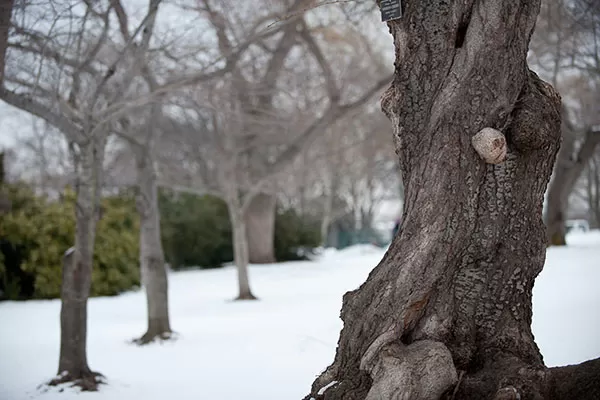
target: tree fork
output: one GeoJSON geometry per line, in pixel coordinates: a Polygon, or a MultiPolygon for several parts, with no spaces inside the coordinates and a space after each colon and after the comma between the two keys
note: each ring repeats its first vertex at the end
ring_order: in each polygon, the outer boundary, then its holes
{"type": "Polygon", "coordinates": [[[385,256],[359,289],[345,294],[341,314],[344,323],[333,364],[314,381],[309,399],[481,399],[553,399],[552,378],[565,375],[546,368],[531,332],[531,299],[534,280],[544,266],[546,245],[545,229],[541,219],[543,198],[560,142],[560,96],[527,68],[526,59],[529,41],[539,9],[539,1],[468,0],[459,2],[405,0],[403,18],[388,23],[396,48],[396,69],[393,84],[382,97],[382,108],[392,122],[406,193],[403,224],[385,256]]]}

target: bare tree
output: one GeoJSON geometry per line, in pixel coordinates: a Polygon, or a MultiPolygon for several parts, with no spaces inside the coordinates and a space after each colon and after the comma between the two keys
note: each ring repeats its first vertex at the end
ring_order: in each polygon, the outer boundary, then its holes
{"type": "Polygon", "coordinates": [[[380,111],[369,105],[356,111],[329,127],[286,173],[282,174],[279,184],[287,207],[294,208],[303,214],[316,215],[321,218],[321,236],[324,246],[328,241],[330,226],[341,218],[347,218],[350,213],[354,221],[354,233],[370,231],[374,233],[374,219],[376,210],[384,200],[398,199],[398,184],[397,161],[393,150],[387,143],[390,126],[388,121],[380,111]]]}
{"type": "Polygon", "coordinates": [[[76,231],[74,249],[66,254],[63,269],[61,320],[61,344],[58,375],[50,384],[72,381],[88,390],[96,390],[99,376],[89,368],[86,355],[87,303],[90,288],[94,241],[103,179],[103,167],[105,148],[111,129],[114,104],[118,104],[124,95],[135,88],[135,77],[138,73],[138,61],[148,49],[160,0],[150,0],[147,13],[127,42],[119,45],[111,39],[110,14],[114,11],[113,4],[84,2],[73,5],[69,2],[46,5],[23,4],[22,18],[13,18],[14,39],[8,41],[12,63],[6,66],[3,85],[0,89],[0,98],[11,105],[47,121],[62,132],[67,139],[75,168],[76,208],[76,231]]]}
{"type": "Polygon", "coordinates": [[[596,229],[600,229],[600,151],[597,150],[595,156],[592,157],[587,167],[586,180],[586,200],[588,204],[588,210],[591,221],[592,221],[591,226],[596,229]]]}
{"type": "MultiPolygon", "coordinates": [[[[342,72],[333,70],[331,58],[323,49],[316,35],[339,41],[344,36],[320,26],[313,27],[305,21],[304,14],[307,10],[307,3],[303,1],[292,1],[289,7],[280,8],[279,14],[285,17],[277,26],[279,34],[273,44],[263,43],[255,53],[251,51],[245,56],[252,61],[249,65],[239,64],[232,72],[232,88],[236,93],[242,112],[246,114],[245,125],[240,128],[256,141],[262,141],[262,146],[252,146],[246,154],[254,160],[249,166],[257,181],[272,173],[272,156],[281,152],[281,137],[274,141],[263,141],[268,126],[280,126],[283,112],[281,104],[290,101],[281,97],[285,90],[294,91],[291,86],[284,87],[282,76],[288,77],[295,74],[305,76],[307,70],[292,69],[291,60],[302,68],[307,60],[313,63],[311,67],[317,70],[310,75],[320,74],[322,88],[319,94],[321,99],[319,107],[326,118],[320,118],[319,126],[328,127],[322,122],[334,123],[351,109],[340,106],[354,96],[364,100],[353,102],[354,106],[360,105],[372,93],[381,88],[381,84],[363,88],[363,92],[355,91],[356,85],[342,86],[342,72]],[[305,57],[294,56],[294,50],[301,49],[305,57]]],[[[274,220],[276,200],[274,193],[265,187],[253,196],[244,215],[246,222],[250,261],[263,263],[275,261],[273,249],[274,220]]],[[[232,46],[229,36],[245,35],[234,28],[241,25],[225,11],[228,1],[205,1],[199,9],[208,14],[217,34],[220,52],[226,54],[232,46]]],[[[292,164],[321,132],[311,130],[311,136],[303,138],[305,144],[296,148],[287,147],[287,160],[279,159],[277,167],[284,168],[292,164]]]]}
{"type": "MultiPolygon", "coordinates": [[[[596,101],[582,100],[579,92],[597,91],[595,82],[600,76],[600,10],[596,2],[589,0],[573,0],[543,1],[532,43],[532,54],[531,59],[541,73],[556,87],[566,99],[563,106],[563,143],[560,149],[548,193],[548,200],[545,218],[549,245],[565,245],[565,223],[568,212],[569,198],[578,179],[583,171],[600,140],[592,128],[598,123],[573,112],[573,103],[594,105],[596,101]]],[[[592,114],[598,114],[596,109],[592,114]]]]}
{"type": "Polygon", "coordinates": [[[341,317],[344,323],[333,363],[314,382],[308,399],[510,399],[523,398],[566,399],[594,399],[600,395],[597,375],[600,371],[600,360],[563,368],[546,369],[531,332],[531,299],[534,280],[543,267],[546,249],[545,229],[541,218],[543,197],[560,143],[560,98],[556,91],[527,68],[526,58],[529,41],[539,9],[539,1],[428,2],[404,0],[402,18],[388,23],[396,48],[395,79],[382,98],[382,108],[392,122],[405,188],[405,203],[402,226],[385,256],[361,287],[344,295],[341,317]]]}
{"type": "MultiPolygon", "coordinates": [[[[145,112],[132,113],[119,119],[122,129],[118,133],[129,142],[129,146],[134,156],[137,175],[137,186],[136,203],[140,219],[140,255],[139,255],[142,283],[146,293],[148,326],[146,332],[136,342],[140,344],[150,343],[156,339],[165,340],[173,337],[169,317],[168,280],[161,238],[160,219],[158,204],[158,186],[155,156],[158,131],[157,126],[162,114],[162,106],[157,100],[147,106],[145,112]]],[[[143,79],[149,96],[158,89],[159,84],[146,51],[136,59],[139,74],[143,79]]],[[[130,19],[120,0],[113,0],[112,4],[118,19],[121,38],[126,44],[132,40],[129,24],[130,19]]],[[[153,32],[156,14],[154,15],[145,30],[153,32]]],[[[144,42],[147,49],[150,45],[150,36],[146,36],[148,43],[144,42]]]]}
{"type": "MultiPolygon", "coordinates": [[[[198,86],[193,94],[180,94],[180,98],[188,98],[187,104],[181,104],[182,115],[194,114],[193,119],[180,129],[184,132],[181,142],[188,157],[169,171],[170,179],[161,179],[172,187],[177,178],[172,177],[181,173],[195,176],[177,184],[179,189],[186,188],[205,193],[213,193],[223,198],[228,205],[233,226],[235,257],[239,278],[240,299],[254,299],[249,285],[247,267],[250,257],[248,236],[267,236],[271,242],[268,247],[272,253],[272,233],[268,226],[259,233],[248,227],[248,219],[259,220],[270,226],[274,215],[276,180],[311,144],[326,128],[363,105],[390,80],[385,78],[364,89],[350,85],[342,91],[318,45],[310,35],[304,19],[303,1],[293,1],[289,7],[281,7],[264,17],[258,16],[258,21],[268,21],[281,16],[290,16],[270,31],[275,34],[257,42],[257,46],[249,47],[225,78],[198,86]],[[294,57],[297,64],[309,59],[321,74],[325,88],[320,94],[322,109],[308,120],[300,119],[289,99],[293,97],[280,87],[282,80],[278,78],[293,67],[288,61],[292,50],[298,42],[306,43],[306,52],[310,57],[294,57]]],[[[245,31],[238,35],[233,27],[253,26],[258,23],[246,20],[243,24],[225,12],[226,1],[202,1],[195,10],[208,17],[215,31],[220,54],[227,54],[237,47],[233,38],[249,36],[245,31]]]]}

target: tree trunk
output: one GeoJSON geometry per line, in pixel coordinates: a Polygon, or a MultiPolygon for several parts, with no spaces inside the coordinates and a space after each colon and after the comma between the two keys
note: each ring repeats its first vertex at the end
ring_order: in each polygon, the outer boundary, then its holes
{"type": "Polygon", "coordinates": [[[332,218],[333,206],[333,195],[334,197],[333,187],[325,193],[323,213],[320,230],[321,234],[321,242],[323,247],[328,247],[328,237],[329,227],[331,223],[332,218]]]}
{"type": "Polygon", "coordinates": [[[586,189],[587,193],[587,199],[592,230],[600,228],[600,152],[597,152],[596,156],[589,161],[587,172],[588,172],[586,189]]]}
{"type": "MultiPolygon", "coordinates": [[[[541,205],[560,141],[560,98],[553,88],[528,70],[526,62],[528,43],[539,9],[539,1],[524,0],[442,1],[404,0],[402,18],[388,24],[396,45],[395,81],[382,97],[382,107],[392,122],[406,191],[401,229],[383,259],[360,288],[344,295],[341,317],[344,323],[333,364],[314,381],[309,399],[379,400],[398,399],[554,399],[557,391],[549,386],[556,372],[545,368],[531,331],[531,296],[534,280],[544,265],[546,244],[541,205]]],[[[580,367],[587,371],[596,368],[594,364],[580,367]]]]}
{"type": "Polygon", "coordinates": [[[105,142],[102,138],[94,138],[79,147],[76,180],[76,224],[75,247],[66,253],[63,262],[63,272],[61,294],[61,338],[58,377],[51,381],[51,385],[67,382],[73,382],[84,390],[95,391],[97,387],[99,374],[91,371],[88,365],[86,351],[87,329],[87,302],[91,286],[94,242],[99,209],[102,164],[105,142]]]}
{"type": "Polygon", "coordinates": [[[2,0],[0,3],[0,87],[2,87],[5,70],[5,66],[6,52],[8,45],[8,38],[11,18],[13,6],[13,0],[2,0]]]}
{"type": "Polygon", "coordinates": [[[140,217],[140,260],[142,283],[145,289],[147,301],[148,325],[147,331],[137,342],[141,344],[146,344],[157,338],[162,340],[169,339],[172,333],[169,320],[168,303],[168,281],[161,239],[160,226],[160,218],[158,204],[157,180],[153,162],[148,149],[136,151],[138,174],[138,185],[137,206],[140,217]]]}
{"type": "Polygon", "coordinates": [[[245,226],[246,226],[249,262],[259,264],[272,263],[276,262],[274,250],[274,234],[276,207],[276,196],[264,193],[258,193],[251,201],[245,213],[245,226]]]}
{"type": "Polygon", "coordinates": [[[249,255],[247,238],[246,233],[247,231],[245,223],[244,214],[241,210],[241,207],[237,207],[232,204],[228,204],[228,207],[231,221],[233,234],[234,256],[234,261],[237,269],[239,294],[236,300],[253,300],[257,299],[253,294],[250,288],[248,269],[249,255]]]}
{"type": "Polygon", "coordinates": [[[590,128],[586,133],[585,137],[578,150],[575,150],[575,132],[566,119],[567,115],[563,111],[563,142],[559,152],[554,170],[554,175],[549,187],[547,209],[546,213],[547,235],[549,244],[557,246],[566,244],[565,236],[566,234],[566,222],[570,195],[574,188],[585,167],[593,156],[595,151],[596,146],[600,143],[600,133],[594,132],[590,128]]]}
{"type": "Polygon", "coordinates": [[[12,205],[9,196],[8,192],[4,190],[4,185],[6,177],[5,174],[5,153],[0,151],[0,215],[10,212],[12,205]]]}

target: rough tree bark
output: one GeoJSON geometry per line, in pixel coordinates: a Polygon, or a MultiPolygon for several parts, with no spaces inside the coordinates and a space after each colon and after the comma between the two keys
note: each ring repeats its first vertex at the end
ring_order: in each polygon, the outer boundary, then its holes
{"type": "Polygon", "coordinates": [[[63,262],[63,271],[61,293],[61,310],[60,314],[61,328],[61,338],[58,375],[49,385],[71,382],[85,390],[95,391],[100,380],[101,375],[91,370],[88,365],[86,352],[87,334],[87,302],[91,286],[94,242],[99,211],[100,192],[102,177],[102,164],[106,142],[104,134],[77,145],[76,162],[77,169],[76,178],[76,228],[74,248],[66,253],[63,262]]]}
{"type": "Polygon", "coordinates": [[[557,246],[565,245],[566,226],[569,198],[578,180],[594,154],[596,147],[600,142],[600,132],[595,132],[590,128],[586,130],[585,137],[576,150],[576,143],[575,128],[567,121],[568,115],[563,111],[563,143],[558,154],[553,177],[548,190],[548,199],[546,215],[547,235],[549,244],[557,246]]]}
{"type": "Polygon", "coordinates": [[[142,282],[146,292],[148,321],[148,327],[146,333],[137,340],[137,344],[145,344],[157,339],[165,340],[170,338],[172,333],[170,325],[168,307],[168,282],[160,231],[160,218],[158,204],[157,178],[153,160],[150,155],[151,147],[136,150],[138,177],[138,183],[137,206],[140,217],[140,262],[142,282]]]}
{"type": "Polygon", "coordinates": [[[396,46],[395,80],[382,97],[382,108],[391,120],[405,186],[403,225],[385,256],[360,288],[344,295],[341,317],[344,323],[334,361],[314,382],[308,399],[380,400],[395,399],[591,399],[600,397],[600,386],[577,387],[573,377],[600,371],[599,362],[584,364],[570,371],[546,369],[531,332],[531,297],[534,280],[544,265],[546,244],[545,229],[541,218],[543,198],[560,141],[560,98],[553,88],[527,69],[526,58],[529,40],[539,9],[539,0],[495,0],[433,1],[405,0],[403,18],[388,24],[396,46]]]}
{"type": "Polygon", "coordinates": [[[276,260],[274,252],[274,234],[276,207],[276,198],[273,194],[259,193],[251,201],[245,213],[245,222],[248,242],[249,262],[263,264],[270,263],[274,263],[276,260]]]}

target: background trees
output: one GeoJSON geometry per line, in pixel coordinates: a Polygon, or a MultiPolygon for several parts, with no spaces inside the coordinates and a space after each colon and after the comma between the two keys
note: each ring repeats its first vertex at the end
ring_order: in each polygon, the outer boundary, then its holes
{"type": "MultiPolygon", "coordinates": [[[[597,151],[597,146],[600,141],[597,133],[598,119],[598,101],[599,76],[600,11],[596,2],[587,0],[561,1],[543,2],[532,41],[530,59],[537,71],[557,88],[563,97],[563,116],[562,135],[563,139],[548,193],[545,220],[548,227],[548,237],[550,244],[564,245],[566,224],[569,213],[569,200],[579,179],[597,151]]],[[[594,173],[593,167],[587,172],[594,173]]]]}
{"type": "MultiPolygon", "coordinates": [[[[37,167],[27,178],[36,181],[38,190],[55,202],[67,184],[72,183],[75,191],[73,252],[65,255],[62,285],[62,332],[58,382],[73,381],[87,389],[95,389],[98,376],[89,369],[86,357],[86,302],[95,275],[92,269],[98,224],[103,224],[102,197],[134,186],[140,222],[139,239],[141,280],[147,294],[148,329],[141,342],[168,337],[171,330],[168,314],[168,288],[160,237],[159,186],[179,191],[218,195],[226,202],[232,227],[234,258],[239,270],[240,298],[253,298],[246,269],[251,256],[256,261],[269,262],[275,259],[273,232],[281,177],[310,149],[312,143],[331,125],[359,110],[390,81],[379,64],[366,63],[360,52],[373,52],[359,30],[343,25],[347,18],[338,8],[313,14],[303,1],[276,1],[263,8],[241,6],[224,0],[168,2],[152,0],[139,6],[119,1],[85,2],[19,3],[13,8],[3,8],[1,100],[43,121],[35,121],[36,134],[25,139],[31,156],[20,161],[37,167]],[[197,24],[204,26],[206,34],[194,34],[197,24]],[[177,26],[170,18],[177,16],[177,26]]],[[[291,220],[296,210],[281,211],[281,217],[291,220]]],[[[69,248],[57,242],[55,248],[62,253],[69,248]]],[[[293,257],[288,248],[279,254],[293,257]]]]}
{"type": "MultiPolygon", "coordinates": [[[[523,59],[536,11],[524,2],[519,14],[498,1],[458,4],[406,2],[407,14],[436,28],[431,32],[402,26],[404,19],[391,24],[398,48],[396,74],[392,74],[377,12],[372,2],[322,4],[304,0],[278,0],[260,3],[233,0],[59,1],[3,3],[0,9],[0,99],[34,118],[33,131],[18,141],[17,172],[37,190],[25,196],[35,214],[23,215],[20,208],[0,201],[9,214],[1,226],[15,235],[4,242],[25,244],[17,276],[32,294],[15,292],[17,274],[0,269],[9,296],[55,297],[60,269],[63,301],[60,376],[55,382],[72,381],[93,390],[98,379],[86,363],[87,295],[113,293],[135,287],[139,275],[147,296],[147,329],[139,343],[171,337],[166,259],[176,269],[196,262],[211,266],[234,259],[238,273],[238,299],[254,299],[247,266],[251,262],[265,263],[302,256],[304,246],[331,245],[362,243],[386,244],[386,225],[377,215],[391,199],[400,210],[400,168],[408,194],[402,237],[374,276],[375,282],[388,281],[396,266],[412,264],[400,273],[421,288],[406,297],[403,287],[394,292],[393,304],[404,304],[401,331],[408,343],[426,338],[442,343],[463,367],[489,356],[480,350],[494,342],[487,327],[472,325],[475,298],[498,295],[499,285],[477,286],[480,293],[455,299],[430,289],[436,285],[458,289],[483,275],[481,268],[509,263],[513,274],[525,267],[503,252],[509,249],[534,265],[517,280],[528,288],[541,265],[540,240],[535,234],[518,244],[499,235],[509,231],[521,239],[524,228],[539,234],[538,205],[551,159],[540,156],[541,147],[553,155],[554,93],[527,71],[523,59]],[[471,150],[470,137],[483,126],[500,130],[509,144],[509,158],[505,166],[484,166],[471,150]],[[383,100],[395,131],[395,148],[389,145],[389,122],[379,113],[375,97],[395,78],[394,85],[383,100]],[[459,339],[447,339],[445,331],[427,319],[446,318],[440,304],[456,304],[449,330],[459,339]],[[532,129],[522,114],[530,108],[536,125],[547,122],[539,134],[549,139],[541,144],[516,128],[532,129]],[[56,220],[56,225],[33,237],[32,226],[56,220]],[[139,218],[116,218],[112,212],[131,213],[133,197],[139,218]],[[497,61],[495,66],[469,58],[469,54],[497,61]],[[195,224],[210,225],[212,238],[206,236],[195,224]],[[506,13],[510,20],[495,21],[495,9],[506,13]],[[422,283],[419,265],[431,265],[422,283]],[[482,29],[481,14],[490,18],[490,26],[482,29]],[[468,332],[452,330],[467,320],[468,332]],[[138,262],[132,267],[131,252],[138,249],[138,262]],[[516,76],[501,82],[509,69],[516,76]],[[492,48],[477,47],[487,39],[492,48]],[[114,254],[105,254],[105,245],[114,249],[114,254]],[[458,247],[466,259],[455,258],[458,247]],[[134,247],[130,235],[140,235],[134,247]],[[529,183],[528,193],[518,180],[529,183]]],[[[563,94],[563,142],[547,202],[547,221],[552,242],[562,243],[570,195],[575,196],[591,216],[598,215],[597,5],[592,1],[550,2],[543,7],[529,59],[563,94]]],[[[344,330],[337,374],[364,391],[372,382],[353,355],[348,355],[358,328],[344,330]]],[[[371,289],[394,289],[370,283],[343,312],[347,321],[360,320],[358,309],[374,305],[371,289]]],[[[528,308],[515,310],[519,322],[506,322],[525,336],[517,345],[532,346],[527,328],[528,308]]],[[[365,319],[367,338],[387,337],[387,327],[365,319]]],[[[541,367],[538,353],[523,349],[528,366],[541,367]]],[[[501,340],[515,338],[502,330],[501,340]]],[[[530,292],[518,295],[526,304],[530,292]]],[[[482,304],[498,306],[486,297],[482,304]]],[[[502,359],[508,345],[498,351],[502,359]]]]}

